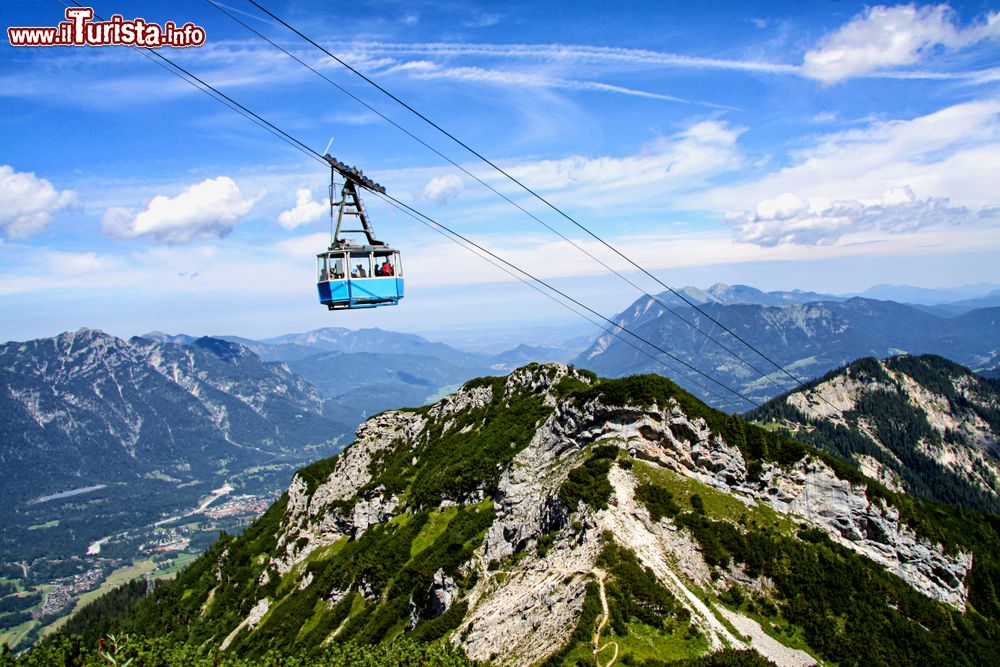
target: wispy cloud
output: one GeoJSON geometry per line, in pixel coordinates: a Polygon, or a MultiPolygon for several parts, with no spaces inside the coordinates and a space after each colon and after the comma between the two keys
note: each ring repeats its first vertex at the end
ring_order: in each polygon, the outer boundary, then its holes
{"type": "Polygon", "coordinates": [[[715,177],[738,169],[744,162],[736,142],[745,129],[720,121],[700,121],[674,134],[654,140],[638,154],[621,157],[574,157],[513,165],[509,169],[515,177],[563,200],[571,200],[577,205],[602,208],[625,205],[638,208],[645,206],[659,207],[692,189],[700,190],[715,177]]]}
{"type": "Polygon", "coordinates": [[[859,128],[819,136],[813,145],[788,156],[787,165],[732,185],[727,185],[692,194],[685,202],[691,207],[721,211],[741,210],[784,193],[793,193],[803,198],[820,197],[830,200],[874,199],[889,190],[907,185],[922,196],[947,197],[956,205],[974,208],[997,205],[996,173],[1000,173],[1000,99],[958,104],[908,120],[882,120],[869,122],[859,128]]]}
{"type": "MultiPolygon", "coordinates": [[[[965,71],[893,70],[892,66],[919,63],[935,44],[951,44],[955,48],[966,47],[984,40],[996,40],[1000,31],[1000,14],[994,13],[975,26],[964,29],[953,27],[956,37],[924,35],[906,33],[905,27],[892,26],[885,28],[888,33],[897,28],[904,33],[898,36],[905,45],[892,44],[875,52],[859,38],[854,50],[846,46],[842,49],[828,48],[830,38],[806,53],[803,64],[752,59],[711,58],[651,50],[564,44],[408,43],[369,41],[351,43],[350,48],[356,54],[367,54],[366,58],[376,63],[379,58],[401,58],[405,56],[423,56],[441,59],[484,58],[510,61],[609,66],[642,66],[648,69],[709,70],[804,77],[828,82],[849,76],[862,76],[878,78],[928,80],[958,80],[976,84],[990,83],[1000,78],[995,68],[965,71]],[[904,59],[902,53],[915,43],[913,59],[904,59]],[[836,62],[841,56],[846,62],[836,62]]],[[[941,16],[952,17],[946,10],[941,16]]]]}
{"type": "Polygon", "coordinates": [[[714,69],[786,74],[797,74],[799,69],[797,65],[758,61],[699,57],[648,50],[578,45],[552,44],[461,44],[432,42],[428,43],[372,42],[354,42],[355,49],[382,54],[437,56],[442,58],[473,57],[486,57],[507,60],[529,60],[534,61],[645,65],[691,69],[714,69]]]}
{"type": "MultiPolygon", "coordinates": [[[[960,81],[977,86],[1000,80],[1000,68],[973,71],[898,70],[893,65],[918,62],[936,45],[956,47],[998,37],[1000,22],[993,13],[986,22],[962,29],[950,24],[951,12],[916,11],[910,25],[898,26],[882,16],[906,15],[905,8],[874,8],[807,53],[804,64],[753,59],[713,58],[650,50],[565,44],[514,44],[366,41],[346,42],[320,38],[324,43],[335,44],[335,55],[364,73],[393,73],[418,80],[441,79],[563,90],[591,91],[731,109],[730,105],[619,84],[614,77],[639,71],[712,71],[813,78],[830,83],[851,76],[960,81]],[[861,37],[886,22],[910,36],[898,50],[883,48],[874,53],[865,50],[861,37]],[[517,69],[485,66],[484,60],[519,64],[517,69]],[[433,67],[414,67],[414,56],[433,67]]],[[[151,63],[129,48],[94,52],[60,51],[55,58],[34,58],[19,70],[0,77],[0,95],[67,100],[98,107],[124,103],[141,104],[197,93],[190,85],[166,75],[150,77],[151,63]],[[67,84],[67,72],[72,72],[72,85],[67,84]]],[[[175,61],[195,69],[201,78],[225,89],[249,88],[269,83],[283,85],[315,76],[311,72],[266,43],[248,36],[244,39],[218,40],[196,50],[169,54],[175,61]]],[[[340,65],[298,41],[280,42],[300,59],[323,71],[336,71],[340,65]]]]}
{"type": "Polygon", "coordinates": [[[695,100],[659,93],[634,89],[600,82],[562,78],[534,72],[488,69],[468,66],[456,67],[443,67],[428,61],[407,61],[386,70],[385,74],[405,73],[413,78],[426,80],[433,79],[446,79],[504,86],[574,90],[586,90],[613,93],[680,103],[700,105],[718,109],[735,110],[734,107],[705,101],[695,100]]]}

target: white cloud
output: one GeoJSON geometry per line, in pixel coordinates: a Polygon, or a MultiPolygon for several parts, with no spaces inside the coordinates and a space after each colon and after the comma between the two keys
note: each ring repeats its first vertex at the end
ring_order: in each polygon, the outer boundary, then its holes
{"type": "Polygon", "coordinates": [[[739,168],[743,163],[736,142],[745,129],[717,121],[701,121],[671,136],[660,137],[638,154],[622,157],[573,157],[557,160],[545,160],[510,167],[508,171],[522,182],[531,184],[534,189],[547,192],[561,200],[571,201],[576,205],[600,207],[627,205],[640,208],[647,203],[661,208],[664,203],[685,192],[702,189],[708,179],[739,168]]]}
{"type": "Polygon", "coordinates": [[[41,232],[56,213],[76,203],[76,194],[70,190],[57,191],[48,180],[37,177],[34,173],[16,172],[10,165],[0,165],[0,229],[10,238],[24,238],[41,232]]]}
{"type": "MultiPolygon", "coordinates": [[[[571,155],[563,158],[526,161],[502,161],[502,169],[569,212],[583,209],[612,214],[618,219],[623,211],[653,213],[660,221],[666,207],[677,206],[682,199],[684,204],[716,179],[726,177],[746,166],[737,142],[745,128],[714,120],[697,122],[672,134],[659,137],[630,155],[571,155]]],[[[466,181],[456,208],[448,218],[478,223],[493,216],[508,219],[514,209],[479,184],[466,181]]],[[[435,188],[445,183],[446,174],[436,168],[399,169],[385,173],[382,182],[393,183],[393,191],[413,193],[414,199],[427,199],[426,187],[436,180],[435,188]]],[[[464,166],[498,191],[529,209],[541,214],[544,208],[505,178],[470,162],[464,166]]],[[[515,219],[531,225],[530,219],[518,214],[515,219]]]]}
{"type": "Polygon", "coordinates": [[[316,221],[329,211],[329,200],[323,199],[317,201],[313,200],[311,192],[308,188],[299,188],[296,194],[296,206],[279,214],[278,221],[281,226],[289,230],[316,221]]]}
{"type": "Polygon", "coordinates": [[[886,191],[905,183],[922,196],[947,197],[956,205],[979,208],[998,204],[996,174],[1000,172],[1000,101],[989,100],[956,105],[909,120],[877,121],[856,129],[820,136],[814,145],[790,156],[788,165],[742,183],[694,193],[683,202],[686,206],[722,212],[742,209],[783,192],[804,193],[833,200],[876,198],[886,191]]]}
{"type": "Polygon", "coordinates": [[[47,251],[42,254],[44,260],[43,264],[50,273],[59,276],[78,276],[99,273],[115,269],[121,265],[121,261],[117,257],[91,252],[83,252],[79,253],[58,251],[47,251]]]}
{"type": "Polygon", "coordinates": [[[955,12],[947,5],[917,7],[913,4],[890,7],[882,6],[867,7],[865,12],[823,39],[816,48],[805,54],[802,71],[805,75],[827,83],[832,83],[884,69],[915,64],[939,47],[954,50],[966,47],[983,40],[1000,38],[1000,13],[990,13],[984,21],[965,28],[957,27],[955,12]]]}
{"type": "Polygon", "coordinates": [[[175,197],[159,195],[153,198],[143,211],[136,213],[125,208],[115,207],[107,210],[102,220],[102,227],[106,234],[120,238],[132,238],[147,236],[171,243],[187,242],[195,238],[223,238],[231,232],[241,218],[249,212],[264,193],[260,193],[257,197],[244,199],[236,183],[229,177],[209,178],[191,186],[175,197]]]}
{"type": "Polygon", "coordinates": [[[499,15],[485,13],[465,22],[464,25],[471,28],[482,28],[497,25],[501,19],[499,15]]]}
{"type": "Polygon", "coordinates": [[[775,198],[761,201],[754,212],[741,211],[727,213],[727,222],[733,224],[734,240],[763,246],[774,246],[784,244],[813,245],[829,245],[850,234],[879,232],[893,234],[913,232],[926,227],[955,225],[973,220],[975,216],[967,207],[950,207],[947,198],[933,197],[918,200],[910,187],[891,189],[875,200],[843,200],[831,202],[823,198],[812,198],[806,201],[791,193],[785,193],[775,198]]]}
{"type": "Polygon", "coordinates": [[[447,175],[440,177],[436,177],[432,179],[424,186],[423,193],[425,199],[438,204],[445,204],[458,197],[464,188],[464,182],[458,175],[447,175]]]}

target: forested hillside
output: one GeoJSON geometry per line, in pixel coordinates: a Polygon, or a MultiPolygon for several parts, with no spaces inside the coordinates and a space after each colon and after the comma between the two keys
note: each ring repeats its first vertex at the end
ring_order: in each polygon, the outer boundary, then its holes
{"type": "Polygon", "coordinates": [[[970,508],[1000,511],[1000,382],[980,377],[959,365],[935,355],[912,356],[904,355],[880,361],[869,357],[850,364],[748,413],[749,418],[780,426],[802,440],[853,463],[865,473],[887,485],[924,498],[970,508]]]}

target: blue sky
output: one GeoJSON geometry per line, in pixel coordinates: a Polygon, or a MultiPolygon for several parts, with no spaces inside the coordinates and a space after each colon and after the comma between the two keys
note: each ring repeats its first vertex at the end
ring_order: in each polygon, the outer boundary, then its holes
{"type": "MultiPolygon", "coordinates": [[[[734,283],[846,293],[884,282],[943,287],[1000,280],[1000,7],[995,3],[867,6],[852,2],[777,3],[381,2],[265,2],[266,6],[470,144],[672,285],[734,283]]],[[[573,315],[459,247],[374,199],[367,199],[379,235],[403,251],[408,294],[400,307],[330,314],[315,301],[314,255],[328,243],[328,220],[322,215],[328,171],[128,47],[15,49],[2,39],[0,55],[0,339],[26,339],[89,326],[128,336],[153,329],[260,337],[330,325],[419,331],[573,321],[573,315]]],[[[315,149],[358,165],[395,195],[609,315],[622,309],[640,294],[473,180],[205,2],[102,2],[93,4],[98,15],[199,24],[208,32],[204,47],[161,52],[315,149]]],[[[223,6],[610,264],[624,270],[622,261],[243,0],[227,0],[223,6]]],[[[56,25],[64,9],[58,1],[14,1],[0,9],[4,27],[56,25]]],[[[658,285],[629,273],[649,292],[658,285]]]]}

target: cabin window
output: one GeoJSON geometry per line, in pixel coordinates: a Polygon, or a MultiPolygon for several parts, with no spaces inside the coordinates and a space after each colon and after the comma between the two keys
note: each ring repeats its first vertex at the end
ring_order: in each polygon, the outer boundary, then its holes
{"type": "Polygon", "coordinates": [[[401,274],[398,258],[398,253],[392,252],[390,253],[376,253],[375,256],[374,276],[379,277],[395,277],[401,274]]]}
{"type": "Polygon", "coordinates": [[[318,280],[321,282],[329,280],[336,280],[345,278],[342,256],[332,256],[322,255],[317,258],[318,262],[318,280]]]}
{"type": "Polygon", "coordinates": [[[361,278],[373,276],[372,267],[372,257],[371,253],[350,253],[350,270],[352,278],[361,278]]]}

